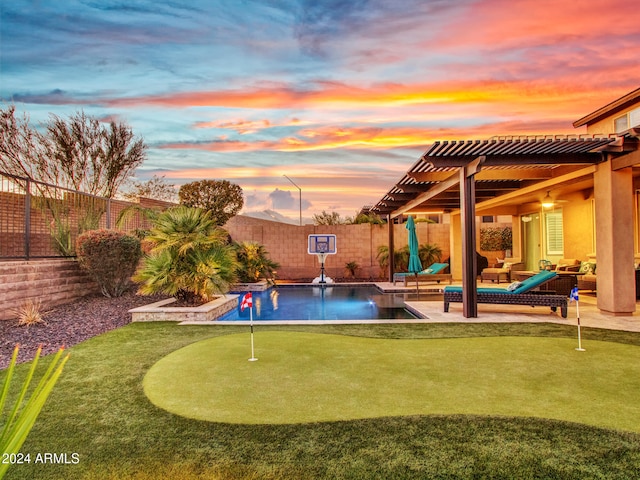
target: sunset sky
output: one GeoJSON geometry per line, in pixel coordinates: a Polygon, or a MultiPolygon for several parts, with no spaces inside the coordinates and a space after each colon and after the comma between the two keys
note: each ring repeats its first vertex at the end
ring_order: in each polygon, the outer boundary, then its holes
{"type": "Polygon", "coordinates": [[[100,119],[116,118],[129,124],[149,145],[148,159],[137,174],[142,181],[158,173],[175,185],[202,179],[227,179],[243,187],[246,211],[274,209],[296,220],[298,213],[298,190],[282,175],[287,175],[302,188],[304,217],[325,210],[353,216],[363,205],[377,202],[434,140],[473,139],[502,135],[585,133],[572,127],[572,122],[640,86],[640,11],[635,0],[394,0],[207,0],[195,1],[77,0],[9,1],[0,3],[0,96],[3,108],[12,103],[36,125],[46,121],[51,112],[63,117],[81,110],[100,119]]]}

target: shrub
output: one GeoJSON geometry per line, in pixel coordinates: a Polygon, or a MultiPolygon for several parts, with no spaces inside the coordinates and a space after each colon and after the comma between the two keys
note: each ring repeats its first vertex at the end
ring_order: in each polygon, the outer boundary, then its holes
{"type": "Polygon", "coordinates": [[[238,264],[238,272],[239,280],[244,283],[251,283],[259,281],[261,277],[265,279],[270,283],[274,283],[276,271],[279,267],[278,263],[271,260],[268,252],[263,245],[256,242],[247,242],[234,243],[238,264]]]}
{"type": "Polygon", "coordinates": [[[436,262],[440,262],[442,254],[441,248],[436,244],[430,244],[426,243],[419,246],[419,256],[422,264],[425,269],[430,265],[436,262]]]}
{"type": "Polygon", "coordinates": [[[345,270],[350,273],[351,277],[354,278],[356,277],[356,273],[359,268],[360,268],[359,264],[355,261],[350,261],[345,264],[345,270]]]}
{"type": "Polygon", "coordinates": [[[85,232],[78,237],[76,244],[76,249],[80,266],[91,275],[100,287],[103,294],[108,297],[117,297],[122,295],[129,286],[131,278],[135,271],[142,254],[140,240],[132,236],[119,231],[102,229],[85,232]]]}
{"type": "Polygon", "coordinates": [[[228,232],[217,226],[210,212],[202,209],[179,206],[168,209],[157,216],[149,236],[145,239],[153,244],[150,254],[146,256],[143,265],[134,278],[140,285],[138,292],[145,295],[160,293],[174,296],[178,299],[188,302],[194,302],[199,298],[206,302],[216,294],[226,293],[229,289],[230,284],[236,281],[237,260],[233,247],[228,244],[228,232]]]}
{"type": "Polygon", "coordinates": [[[36,324],[45,323],[41,313],[41,300],[30,298],[23,303],[20,307],[14,311],[18,318],[18,325],[28,327],[36,324]]]}
{"type": "Polygon", "coordinates": [[[512,249],[512,231],[511,227],[488,227],[480,229],[480,249],[484,251],[497,251],[512,249]]]}

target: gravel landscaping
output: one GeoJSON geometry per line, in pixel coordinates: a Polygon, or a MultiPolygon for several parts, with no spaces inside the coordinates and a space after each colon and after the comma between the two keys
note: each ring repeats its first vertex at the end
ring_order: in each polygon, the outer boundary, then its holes
{"type": "Polygon", "coordinates": [[[128,310],[166,298],[166,296],[140,296],[131,291],[118,298],[108,298],[101,295],[91,295],[65,305],[43,312],[43,318],[46,323],[27,326],[20,326],[17,319],[9,320],[0,320],[0,370],[8,366],[15,345],[20,343],[19,362],[24,362],[32,360],[39,345],[43,346],[43,354],[55,353],[61,346],[69,347],[95,336],[128,324],[131,320],[131,315],[128,310]]]}

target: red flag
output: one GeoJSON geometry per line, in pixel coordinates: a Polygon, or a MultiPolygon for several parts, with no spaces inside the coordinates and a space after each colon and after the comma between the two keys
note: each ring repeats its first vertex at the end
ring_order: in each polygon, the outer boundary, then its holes
{"type": "Polygon", "coordinates": [[[241,306],[241,311],[244,311],[246,307],[251,308],[252,306],[252,293],[250,292],[244,295],[242,299],[241,306]]]}

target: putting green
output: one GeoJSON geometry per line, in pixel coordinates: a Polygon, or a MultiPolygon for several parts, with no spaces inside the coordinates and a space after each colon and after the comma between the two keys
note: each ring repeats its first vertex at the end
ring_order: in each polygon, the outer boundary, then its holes
{"type": "Polygon", "coordinates": [[[188,418],[226,423],[271,424],[299,423],[420,414],[468,414],[543,417],[640,432],[640,347],[597,341],[584,341],[587,352],[576,352],[576,340],[555,338],[512,337],[400,340],[289,332],[257,332],[255,338],[256,362],[250,362],[250,334],[223,336],[201,341],[178,350],[161,359],[146,374],[143,383],[145,394],[158,407],[188,418]]]}

